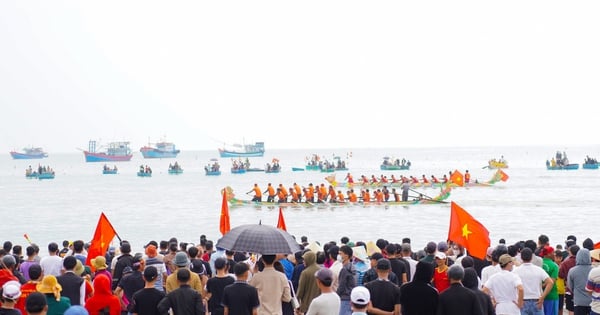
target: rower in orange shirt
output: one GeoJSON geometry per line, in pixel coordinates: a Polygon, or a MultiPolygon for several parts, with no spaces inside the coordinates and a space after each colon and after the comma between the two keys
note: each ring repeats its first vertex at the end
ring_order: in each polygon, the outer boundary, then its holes
{"type": "Polygon", "coordinates": [[[352,188],[348,193],[348,198],[350,202],[355,203],[358,201],[358,198],[356,194],[352,188]]]}
{"type": "Polygon", "coordinates": [[[375,196],[374,196],[376,201],[379,202],[383,202],[384,200],[384,195],[382,191],[380,190],[382,189],[378,189],[374,192],[375,196]]]}
{"type": "Polygon", "coordinates": [[[290,187],[289,190],[289,194],[291,197],[291,202],[296,203],[300,202],[298,194],[294,188],[292,187],[290,187]]]}
{"type": "Polygon", "coordinates": [[[370,194],[369,189],[367,189],[362,191],[361,190],[363,202],[368,203],[366,202],[370,202],[371,198],[370,194]]]}
{"type": "Polygon", "coordinates": [[[330,202],[336,202],[337,195],[335,190],[332,185],[329,185],[328,189],[329,201],[330,202]]]}
{"type": "Polygon", "coordinates": [[[306,187],[304,194],[305,194],[306,202],[314,202],[314,197],[315,189],[312,183],[310,183],[308,187],[307,189],[306,187]]]}
{"type": "Polygon", "coordinates": [[[337,202],[342,203],[346,202],[345,201],[345,197],[341,190],[338,190],[337,195],[337,202]]]}
{"type": "Polygon", "coordinates": [[[426,175],[422,175],[422,182],[425,186],[425,184],[429,184],[429,182],[425,176],[426,175]]]}
{"type": "Polygon", "coordinates": [[[324,185],[322,182],[317,193],[317,202],[325,202],[327,197],[327,189],[324,185]]]}
{"type": "Polygon", "coordinates": [[[253,189],[247,193],[254,191],[254,195],[251,201],[256,202],[261,202],[262,200],[262,192],[258,185],[255,182],[253,189]]]}
{"type": "Polygon", "coordinates": [[[268,182],[268,186],[267,189],[262,193],[268,193],[267,198],[267,202],[274,202],[275,195],[275,189],[270,182],[269,184],[268,182]]]}
{"type": "Polygon", "coordinates": [[[296,182],[295,184],[294,182],[293,187],[297,195],[298,201],[300,201],[302,197],[302,190],[300,186],[296,182]]]}
{"type": "Polygon", "coordinates": [[[282,203],[287,202],[287,191],[285,189],[277,188],[278,203],[282,203]]]}
{"type": "Polygon", "coordinates": [[[470,181],[470,176],[471,178],[469,171],[467,170],[466,169],[464,177],[465,183],[469,183],[470,181]]]}

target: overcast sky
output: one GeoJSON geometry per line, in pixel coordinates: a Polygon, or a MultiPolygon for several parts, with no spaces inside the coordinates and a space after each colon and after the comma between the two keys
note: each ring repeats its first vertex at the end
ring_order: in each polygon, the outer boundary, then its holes
{"type": "Polygon", "coordinates": [[[165,136],[183,150],[212,150],[225,143],[264,141],[267,149],[403,147],[552,144],[556,145],[599,144],[597,131],[600,76],[600,1],[169,1],[9,1],[0,1],[0,149],[6,152],[26,146],[41,146],[50,152],[76,152],[76,148],[86,148],[89,139],[131,141],[133,150],[165,136]]]}

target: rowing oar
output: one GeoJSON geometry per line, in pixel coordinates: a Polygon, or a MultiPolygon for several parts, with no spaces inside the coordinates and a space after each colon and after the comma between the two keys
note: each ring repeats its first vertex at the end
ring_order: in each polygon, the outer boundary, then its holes
{"type": "Polygon", "coordinates": [[[485,169],[490,167],[486,165],[487,166],[482,167],[482,169],[485,169]]]}
{"type": "Polygon", "coordinates": [[[418,194],[421,196],[425,197],[429,199],[433,199],[433,198],[424,194],[420,192],[409,188],[409,190],[418,194]]]}

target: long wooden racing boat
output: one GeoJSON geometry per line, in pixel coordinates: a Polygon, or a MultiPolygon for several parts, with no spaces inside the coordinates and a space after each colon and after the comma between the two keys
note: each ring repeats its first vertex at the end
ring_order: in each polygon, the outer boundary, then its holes
{"type": "Polygon", "coordinates": [[[348,207],[361,206],[365,207],[370,206],[381,206],[385,207],[390,206],[405,206],[425,204],[443,204],[450,203],[446,200],[450,195],[451,188],[448,186],[441,189],[439,194],[434,197],[429,197],[423,194],[418,197],[414,197],[406,201],[398,201],[378,202],[374,201],[366,202],[361,201],[357,202],[293,202],[269,202],[263,201],[259,202],[255,201],[237,199],[231,187],[225,188],[229,205],[233,207],[237,206],[274,207],[348,207]]]}

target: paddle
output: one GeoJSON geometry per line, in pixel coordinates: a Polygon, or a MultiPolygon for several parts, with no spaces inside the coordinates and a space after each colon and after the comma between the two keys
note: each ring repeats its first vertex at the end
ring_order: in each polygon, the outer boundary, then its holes
{"type": "Polygon", "coordinates": [[[489,168],[489,165],[487,165],[483,167],[481,168],[483,169],[489,168]]]}
{"type": "Polygon", "coordinates": [[[425,194],[415,190],[409,188],[409,190],[418,194],[423,197],[425,197],[429,199],[433,199],[432,197],[425,195],[425,194]]]}

